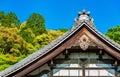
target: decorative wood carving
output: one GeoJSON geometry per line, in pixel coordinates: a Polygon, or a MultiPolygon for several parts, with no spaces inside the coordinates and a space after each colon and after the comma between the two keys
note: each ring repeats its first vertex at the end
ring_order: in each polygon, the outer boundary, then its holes
{"type": "Polygon", "coordinates": [[[80,46],[81,49],[85,51],[87,49],[88,49],[89,46],[100,48],[98,47],[97,46],[85,33],[83,34],[81,36],[80,35],[78,39],[77,37],[77,40],[72,44],[68,47],[67,48],[67,49],[74,48],[79,48],[80,46]]]}
{"type": "Polygon", "coordinates": [[[88,37],[84,34],[84,35],[81,36],[79,40],[79,44],[82,50],[84,50],[88,49],[89,45],[90,45],[90,41],[88,37]]]}

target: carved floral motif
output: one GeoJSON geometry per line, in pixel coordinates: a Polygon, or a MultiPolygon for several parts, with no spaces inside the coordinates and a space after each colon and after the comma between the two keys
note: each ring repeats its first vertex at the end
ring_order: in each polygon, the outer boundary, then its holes
{"type": "Polygon", "coordinates": [[[81,48],[81,49],[85,50],[88,49],[89,45],[90,45],[90,41],[88,37],[86,35],[82,35],[79,40],[80,40],[79,43],[79,44],[81,48]]]}

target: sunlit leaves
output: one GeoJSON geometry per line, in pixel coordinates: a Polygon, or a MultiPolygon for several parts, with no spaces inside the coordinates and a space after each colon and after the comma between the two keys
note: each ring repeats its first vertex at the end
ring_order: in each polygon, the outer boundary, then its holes
{"type": "Polygon", "coordinates": [[[26,40],[25,42],[24,40],[21,36],[17,34],[17,30],[18,32],[17,28],[8,28],[1,26],[0,27],[0,44],[1,52],[5,54],[8,53],[14,54],[15,55],[19,55],[24,53],[25,47],[27,44],[26,40]]]}
{"type": "Polygon", "coordinates": [[[11,12],[10,12],[6,14],[5,15],[4,11],[0,11],[0,25],[11,28],[17,27],[18,29],[20,25],[20,20],[18,18],[15,13],[11,12]]]}
{"type": "Polygon", "coordinates": [[[26,23],[25,21],[24,24],[21,25],[20,30],[20,34],[27,42],[32,43],[36,35],[37,36],[47,32],[46,29],[45,24],[45,20],[42,15],[41,15],[37,13],[34,13],[30,15],[26,23]]]}
{"type": "Polygon", "coordinates": [[[4,11],[0,11],[0,26],[3,25],[5,16],[4,11]]]}
{"type": "Polygon", "coordinates": [[[13,56],[9,54],[0,54],[0,71],[3,70],[11,65],[12,65],[18,61],[18,58],[13,56]]]}
{"type": "Polygon", "coordinates": [[[60,30],[62,32],[67,32],[69,30],[65,28],[59,28],[61,29],[57,29],[60,30]]]}
{"type": "Polygon", "coordinates": [[[36,36],[46,32],[45,21],[45,20],[42,15],[41,15],[38,13],[34,13],[30,15],[27,21],[26,26],[27,28],[31,28],[32,31],[35,35],[36,36]]]}
{"type": "Polygon", "coordinates": [[[20,26],[20,22],[19,20],[15,14],[16,13],[10,12],[6,14],[4,14],[4,11],[0,11],[0,70],[2,70],[19,61],[20,60],[21,60],[26,57],[30,54],[36,51],[42,47],[46,45],[55,39],[60,36],[65,32],[68,30],[64,29],[60,29],[56,31],[54,30],[48,30],[47,32],[45,25],[45,20],[42,15],[41,15],[37,13],[35,13],[31,14],[26,22],[23,22],[20,26]]]}
{"type": "Polygon", "coordinates": [[[58,37],[62,35],[64,33],[60,31],[48,30],[47,34],[43,34],[36,37],[33,42],[35,45],[35,46],[38,45],[41,47],[45,46],[46,45],[57,38],[58,37]]]}
{"type": "Polygon", "coordinates": [[[120,26],[116,26],[116,27],[108,29],[108,31],[105,35],[112,39],[116,42],[120,44],[120,26]]]}

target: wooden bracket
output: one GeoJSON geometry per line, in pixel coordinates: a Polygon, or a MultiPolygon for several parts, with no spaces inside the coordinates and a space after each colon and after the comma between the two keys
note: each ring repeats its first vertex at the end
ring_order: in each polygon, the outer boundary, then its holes
{"type": "Polygon", "coordinates": [[[100,49],[99,53],[98,56],[99,54],[99,59],[103,59],[103,53],[102,49],[100,49]]]}
{"type": "Polygon", "coordinates": [[[52,58],[49,62],[49,64],[48,65],[50,66],[51,70],[55,64],[54,63],[52,58]]]}
{"type": "Polygon", "coordinates": [[[69,58],[69,54],[67,48],[65,51],[65,59],[68,59],[69,58]]]}
{"type": "Polygon", "coordinates": [[[117,77],[117,76],[118,72],[117,74],[118,67],[118,63],[117,59],[114,63],[115,71],[115,77],[117,77]]]}
{"type": "Polygon", "coordinates": [[[115,70],[119,69],[118,68],[118,61],[116,60],[114,64],[115,70]]]}

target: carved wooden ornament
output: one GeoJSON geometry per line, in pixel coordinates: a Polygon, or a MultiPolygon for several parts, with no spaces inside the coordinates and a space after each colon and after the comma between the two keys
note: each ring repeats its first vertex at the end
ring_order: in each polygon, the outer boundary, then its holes
{"type": "Polygon", "coordinates": [[[80,46],[82,50],[84,50],[88,49],[89,45],[90,45],[90,41],[88,37],[86,35],[82,35],[80,38],[80,46]]]}

